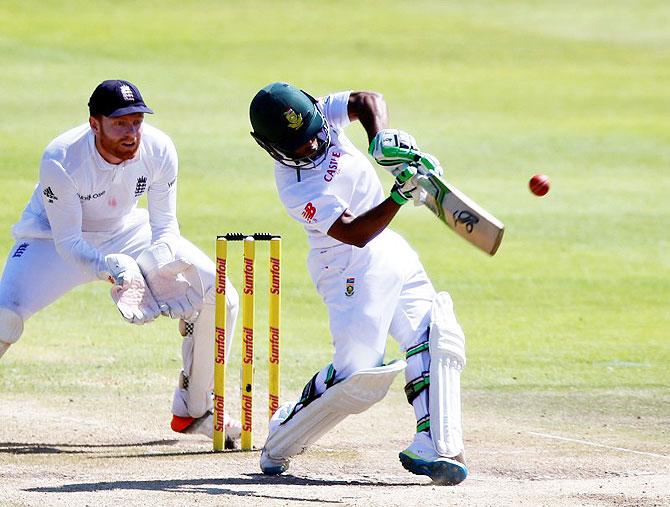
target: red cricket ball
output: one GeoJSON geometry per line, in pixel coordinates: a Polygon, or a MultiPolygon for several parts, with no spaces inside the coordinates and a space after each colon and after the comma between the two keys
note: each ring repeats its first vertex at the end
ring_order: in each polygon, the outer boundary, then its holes
{"type": "Polygon", "coordinates": [[[547,175],[541,174],[536,174],[530,179],[529,184],[529,188],[532,193],[537,196],[543,196],[547,194],[550,188],[550,181],[547,175]]]}

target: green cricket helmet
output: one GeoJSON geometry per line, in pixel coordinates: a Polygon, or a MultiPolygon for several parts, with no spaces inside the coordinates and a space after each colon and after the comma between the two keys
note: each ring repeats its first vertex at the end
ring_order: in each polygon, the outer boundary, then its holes
{"type": "Polygon", "coordinates": [[[330,132],[328,124],[318,107],[315,99],[305,92],[287,83],[275,82],[264,87],[255,95],[250,105],[250,119],[253,130],[251,134],[258,144],[263,148],[276,160],[288,166],[303,169],[315,168],[325,157],[330,141],[330,132]],[[317,138],[317,147],[311,154],[302,157],[295,155],[296,150],[314,138],[317,138]]]}

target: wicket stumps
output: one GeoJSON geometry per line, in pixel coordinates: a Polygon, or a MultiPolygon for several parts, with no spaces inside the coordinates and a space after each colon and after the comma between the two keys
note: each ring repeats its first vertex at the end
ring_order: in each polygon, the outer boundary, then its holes
{"type": "Polygon", "coordinates": [[[269,328],[268,335],[269,344],[268,353],[268,400],[269,418],[273,415],[279,405],[280,376],[279,347],[280,330],[281,264],[281,236],[267,233],[244,234],[240,233],[229,233],[217,237],[216,246],[215,353],[214,376],[214,416],[213,447],[214,451],[223,451],[225,438],[224,434],[226,331],[226,288],[225,284],[229,241],[243,241],[242,327],[241,416],[242,429],[241,442],[241,450],[250,450],[253,444],[252,439],[254,373],[255,255],[257,241],[270,241],[269,254],[268,317],[269,328]]]}

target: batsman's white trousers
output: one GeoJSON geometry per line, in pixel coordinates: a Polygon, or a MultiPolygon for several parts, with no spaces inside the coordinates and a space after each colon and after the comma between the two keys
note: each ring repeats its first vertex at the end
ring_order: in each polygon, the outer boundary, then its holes
{"type": "Polygon", "coordinates": [[[332,338],[334,347],[333,365],[338,379],[346,378],[359,370],[379,366],[383,362],[387,338],[389,334],[397,340],[403,350],[416,344],[422,336],[427,336],[431,309],[435,291],[416,253],[402,237],[387,228],[363,249],[344,244],[329,248],[311,250],[308,259],[308,266],[313,282],[328,308],[332,338]]]}

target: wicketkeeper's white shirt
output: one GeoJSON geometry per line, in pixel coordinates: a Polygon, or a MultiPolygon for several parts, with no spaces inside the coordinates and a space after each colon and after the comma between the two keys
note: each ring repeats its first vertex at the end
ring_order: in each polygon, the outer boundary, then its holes
{"type": "Polygon", "coordinates": [[[87,234],[110,237],[137,221],[146,220],[146,215],[138,213],[137,202],[146,193],[148,197],[149,218],[152,234],[152,242],[163,241],[171,245],[173,252],[179,236],[179,229],[176,217],[176,180],[178,169],[178,159],[174,144],[166,134],[144,122],[140,147],[135,158],[117,165],[106,162],[96,149],[94,134],[87,123],[61,134],[48,145],[41,160],[39,181],[18,223],[11,229],[16,240],[31,238],[54,240],[58,253],[66,260],[72,261],[88,272],[96,275],[104,270],[103,254],[85,239],[87,234]]]}

